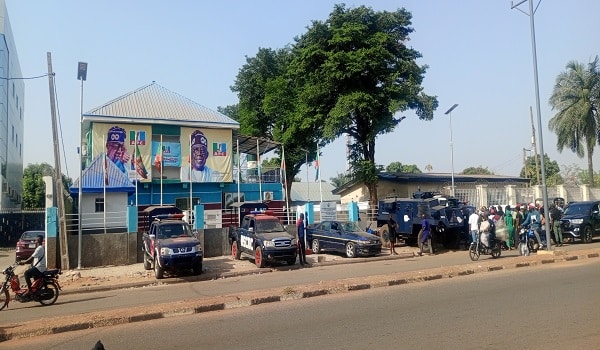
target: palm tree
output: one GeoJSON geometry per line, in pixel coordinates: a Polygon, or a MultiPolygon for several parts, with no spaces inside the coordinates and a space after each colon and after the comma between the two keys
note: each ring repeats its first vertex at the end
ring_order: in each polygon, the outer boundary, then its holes
{"type": "Polygon", "coordinates": [[[584,64],[572,61],[566,65],[566,71],[560,73],[557,78],[550,101],[553,110],[558,112],[549,120],[549,129],[557,134],[557,148],[560,153],[566,146],[579,157],[582,158],[587,150],[588,169],[590,181],[590,186],[594,186],[593,177],[593,165],[592,158],[596,142],[600,141],[598,134],[600,124],[598,113],[598,109],[600,101],[600,80],[599,59],[597,55],[594,60],[588,64],[587,69],[584,64]]]}

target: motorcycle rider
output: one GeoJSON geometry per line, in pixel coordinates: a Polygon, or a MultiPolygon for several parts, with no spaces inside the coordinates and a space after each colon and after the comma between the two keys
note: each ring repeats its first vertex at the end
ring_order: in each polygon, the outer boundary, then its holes
{"type": "Polygon", "coordinates": [[[46,271],[45,251],[43,243],[44,239],[43,235],[38,235],[36,239],[36,247],[34,253],[27,259],[19,262],[20,265],[23,265],[27,263],[32,263],[31,267],[25,271],[24,275],[28,288],[27,294],[31,292],[32,284],[31,279],[36,280],[43,276],[43,272],[46,271]]]}
{"type": "Polygon", "coordinates": [[[529,211],[526,216],[525,220],[523,221],[522,226],[525,227],[529,226],[532,229],[537,240],[540,248],[538,249],[544,249],[544,246],[540,237],[539,232],[541,229],[541,215],[538,209],[533,203],[529,203],[528,207],[529,211]]]}

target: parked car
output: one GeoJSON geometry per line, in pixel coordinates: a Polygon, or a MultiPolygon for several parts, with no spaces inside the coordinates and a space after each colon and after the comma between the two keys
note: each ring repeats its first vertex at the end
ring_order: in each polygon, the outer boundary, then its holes
{"type": "Polygon", "coordinates": [[[313,253],[317,254],[323,250],[343,252],[349,258],[361,255],[363,256],[376,255],[381,253],[382,244],[381,240],[378,236],[368,233],[361,229],[357,222],[345,221],[324,221],[316,225],[308,228],[306,237],[311,247],[313,253]]]}
{"type": "Polygon", "coordinates": [[[27,231],[23,232],[20,238],[17,242],[16,247],[16,261],[25,260],[31,256],[35,250],[36,246],[36,238],[40,235],[45,237],[45,232],[40,230],[35,230],[31,231],[27,231]]]}
{"type": "Polygon", "coordinates": [[[585,243],[591,243],[594,236],[600,235],[600,201],[581,201],[579,202],[571,202],[566,208],[561,220],[564,238],[581,239],[585,243]]]}

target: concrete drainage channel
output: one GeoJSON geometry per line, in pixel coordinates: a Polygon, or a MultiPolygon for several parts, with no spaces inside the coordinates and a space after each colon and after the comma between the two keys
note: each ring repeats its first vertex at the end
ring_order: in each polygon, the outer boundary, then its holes
{"type": "Polygon", "coordinates": [[[324,281],[312,284],[246,292],[192,301],[182,301],[148,306],[142,311],[137,308],[120,309],[47,319],[30,322],[5,328],[0,336],[0,341],[35,336],[44,335],[144,321],[223,310],[240,308],[269,303],[287,301],[385,287],[465,276],[480,273],[539,266],[555,263],[563,263],[600,258],[600,248],[587,251],[576,251],[571,255],[561,254],[553,255],[551,251],[537,256],[508,258],[501,264],[493,260],[472,264],[444,267],[420,271],[413,271],[367,277],[345,279],[333,281],[324,281]]]}

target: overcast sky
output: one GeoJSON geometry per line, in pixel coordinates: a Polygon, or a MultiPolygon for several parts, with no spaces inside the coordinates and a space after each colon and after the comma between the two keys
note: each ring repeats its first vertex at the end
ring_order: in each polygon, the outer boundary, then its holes
{"type": "MultiPolygon", "coordinates": [[[[312,21],[327,19],[336,1],[320,0],[189,1],[123,0],[86,1],[74,0],[41,1],[33,0],[6,0],[23,76],[32,77],[47,73],[46,53],[51,52],[56,81],[66,166],[63,159],[63,172],[76,179],[80,105],[80,83],[77,79],[77,62],[88,62],[88,73],[84,88],[84,112],[153,81],[211,109],[237,103],[237,96],[229,90],[246,58],[256,55],[259,47],[280,48],[292,42],[294,37],[303,34],[312,21]]],[[[417,165],[422,171],[429,163],[435,172],[451,173],[450,122],[444,112],[457,102],[459,106],[451,113],[455,173],[471,166],[483,166],[500,175],[518,175],[522,166],[523,148],[531,148],[530,106],[534,107],[534,123],[538,130],[534,84],[530,17],[516,9],[506,0],[412,0],[398,1],[346,1],[348,7],[367,5],[378,11],[405,8],[413,14],[413,33],[409,44],[424,55],[418,62],[430,66],[423,84],[426,93],[438,96],[440,106],[431,122],[420,121],[412,111],[402,113],[407,117],[394,132],[377,140],[376,159],[378,164],[386,165],[394,161],[417,165]]],[[[556,149],[556,139],[546,126],[553,114],[548,103],[557,76],[571,60],[587,63],[600,53],[600,22],[597,17],[600,12],[600,0],[543,0],[534,16],[535,21],[544,151],[562,166],[576,164],[585,170],[587,161],[566,150],[560,155],[556,149]]],[[[48,78],[25,80],[25,110],[24,163],[53,163],[48,78]]],[[[321,176],[326,180],[345,170],[344,138],[322,149],[321,176]]],[[[314,181],[314,168],[300,174],[303,181],[314,181]]],[[[600,156],[594,157],[596,170],[600,167],[600,156]]],[[[518,8],[528,13],[528,1],[518,8]]]]}

